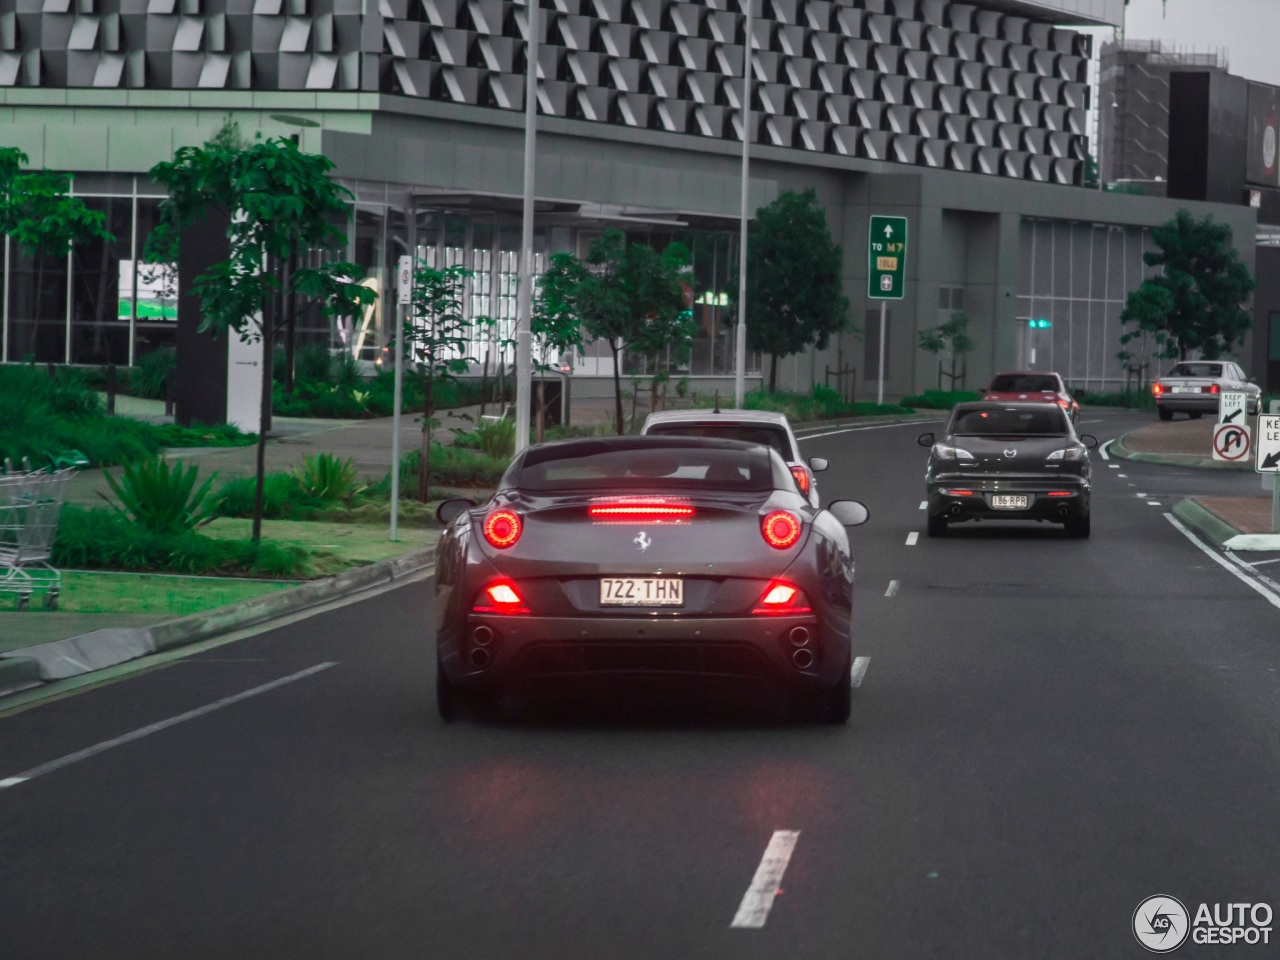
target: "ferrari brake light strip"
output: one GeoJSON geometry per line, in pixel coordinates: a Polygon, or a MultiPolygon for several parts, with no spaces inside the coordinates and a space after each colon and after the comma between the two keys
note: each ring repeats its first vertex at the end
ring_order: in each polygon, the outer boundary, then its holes
{"type": "Polygon", "coordinates": [[[856,657],[853,662],[851,672],[851,685],[854,689],[860,687],[869,666],[870,657],[856,657]]]}
{"type": "Polygon", "coordinates": [[[1225,559],[1217,552],[1206,545],[1178,519],[1172,513],[1164,513],[1165,518],[1199,549],[1234,576],[1261,595],[1276,608],[1280,609],[1280,596],[1272,591],[1265,585],[1247,574],[1225,559]]]}
{"type": "Polygon", "coordinates": [[[799,831],[778,830],[773,833],[751,883],[745,894],[731,923],[731,928],[759,929],[764,926],[799,836],[799,831]]]}
{"type": "Polygon", "coordinates": [[[238,702],[312,675],[336,665],[336,662],[323,662],[298,672],[225,698],[187,712],[149,725],[34,767],[15,776],[0,780],[0,788],[11,787],[120,746],[176,725],[187,720],[194,719],[238,702]]]}

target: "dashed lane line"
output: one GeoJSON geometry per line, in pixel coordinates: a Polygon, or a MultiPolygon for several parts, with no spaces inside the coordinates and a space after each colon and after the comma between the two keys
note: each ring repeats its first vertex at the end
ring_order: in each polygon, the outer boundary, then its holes
{"type": "Polygon", "coordinates": [[[1260,595],[1276,608],[1280,610],[1280,594],[1272,591],[1255,576],[1248,575],[1205,544],[1179,520],[1171,513],[1164,513],[1165,518],[1201,551],[1260,595]]]}
{"type": "Polygon", "coordinates": [[[904,426],[939,423],[943,422],[942,419],[930,420],[923,420],[903,421],[895,423],[853,427],[820,433],[797,436],[796,440],[801,441],[845,434],[853,432],[859,432],[904,426]]]}
{"type": "Polygon", "coordinates": [[[731,928],[759,929],[764,927],[781,882],[799,837],[799,831],[777,830],[773,834],[752,880],[730,925],[731,928]]]}
{"type": "Polygon", "coordinates": [[[1156,500],[1147,500],[1146,503],[1150,506],[1161,506],[1161,502],[1156,500]]]}
{"type": "Polygon", "coordinates": [[[856,657],[853,662],[851,672],[851,685],[854,689],[860,687],[869,666],[870,657],[856,657]]]}
{"type": "Polygon", "coordinates": [[[928,500],[924,501],[921,501],[919,507],[920,510],[926,510],[928,506],[928,500]]]}
{"type": "Polygon", "coordinates": [[[94,745],[32,768],[19,774],[0,781],[0,788],[12,787],[115,748],[241,701],[315,674],[334,666],[336,662],[323,662],[298,672],[225,698],[173,717],[142,727],[118,737],[94,745]]]}
{"type": "Polygon", "coordinates": [[[908,546],[912,546],[916,545],[919,537],[919,533],[915,531],[908,533],[905,544],[908,546]]]}
{"type": "Polygon", "coordinates": [[[885,597],[892,597],[896,596],[901,582],[897,580],[891,580],[885,593],[885,597]]]}

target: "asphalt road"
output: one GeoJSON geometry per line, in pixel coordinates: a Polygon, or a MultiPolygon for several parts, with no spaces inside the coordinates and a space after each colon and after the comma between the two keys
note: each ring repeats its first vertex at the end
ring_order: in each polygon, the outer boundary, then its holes
{"type": "MultiPolygon", "coordinates": [[[[859,530],[855,655],[869,658],[848,728],[796,725],[767,694],[681,689],[615,691],[594,701],[533,702],[508,720],[441,725],[434,712],[426,582],[0,719],[0,956],[18,958],[673,958],[1118,958],[1147,956],[1131,933],[1131,916],[1144,897],[1169,893],[1187,904],[1265,901],[1280,909],[1280,850],[1275,821],[1280,783],[1280,609],[1204,553],[1165,517],[1174,501],[1189,494],[1255,492],[1254,477],[1096,460],[1093,539],[1075,542],[1049,526],[965,525],[944,541],[925,538],[921,425],[858,430],[803,440],[805,452],[832,460],[821,480],[824,499],[857,496],[871,506],[872,522],[859,530]],[[762,927],[731,926],[776,831],[798,831],[762,927]],[[178,718],[175,723],[49,770],[41,765],[178,718]]],[[[1105,440],[1148,421],[1141,414],[1102,413],[1083,426],[1105,440]]],[[[1178,956],[1263,956],[1275,947],[1187,945],[1178,956]]]]}

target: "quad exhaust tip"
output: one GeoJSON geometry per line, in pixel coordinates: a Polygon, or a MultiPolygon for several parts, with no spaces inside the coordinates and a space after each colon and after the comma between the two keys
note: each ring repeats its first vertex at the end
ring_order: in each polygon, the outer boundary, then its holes
{"type": "Polygon", "coordinates": [[[792,628],[789,634],[790,642],[797,647],[804,647],[809,643],[810,637],[809,629],[803,626],[797,626],[792,628]]]}
{"type": "Polygon", "coordinates": [[[792,656],[793,663],[797,669],[806,670],[812,667],[814,662],[812,651],[802,648],[795,650],[792,656]]]}
{"type": "Polygon", "coordinates": [[[961,508],[959,504],[956,504],[951,507],[949,512],[953,516],[959,516],[961,513],[961,508]]]}
{"type": "Polygon", "coordinates": [[[490,662],[490,655],[489,651],[483,648],[475,648],[470,653],[470,661],[472,666],[478,669],[482,669],[488,666],[490,662]]]}
{"type": "Polygon", "coordinates": [[[475,644],[482,646],[486,646],[493,640],[493,632],[491,628],[485,625],[480,625],[475,627],[472,633],[472,638],[475,644]]]}

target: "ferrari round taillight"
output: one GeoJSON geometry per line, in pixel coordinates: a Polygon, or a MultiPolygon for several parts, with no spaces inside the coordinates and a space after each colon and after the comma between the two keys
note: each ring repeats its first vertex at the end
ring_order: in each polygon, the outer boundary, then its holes
{"type": "Polygon", "coordinates": [[[483,532],[486,539],[493,547],[501,549],[509,548],[516,543],[522,533],[522,524],[519,516],[511,510],[500,509],[487,515],[483,524],[483,532]]]}
{"type": "Polygon", "coordinates": [[[801,532],[801,523],[792,513],[785,511],[774,511],[766,516],[762,523],[762,534],[769,545],[777,549],[787,549],[793,546],[798,542],[801,532]]]}

